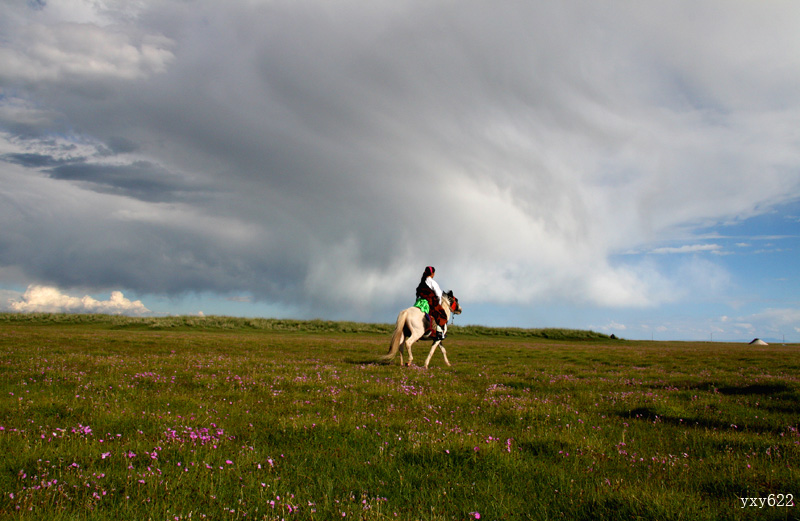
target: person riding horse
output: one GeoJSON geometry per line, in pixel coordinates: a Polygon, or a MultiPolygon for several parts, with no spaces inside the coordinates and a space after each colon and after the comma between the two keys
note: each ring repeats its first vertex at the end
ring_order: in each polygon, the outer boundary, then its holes
{"type": "Polygon", "coordinates": [[[442,291],[436,281],[434,280],[435,270],[432,266],[427,266],[416,289],[416,298],[415,307],[419,308],[425,313],[430,315],[430,328],[432,335],[435,331],[436,338],[440,340],[444,339],[443,327],[447,324],[447,315],[441,304],[442,291]]]}
{"type": "Polygon", "coordinates": [[[441,349],[447,367],[451,365],[447,357],[445,348],[442,342],[447,332],[447,323],[451,315],[457,315],[462,313],[462,308],[452,291],[442,292],[438,285],[433,279],[435,268],[428,266],[417,289],[417,300],[413,306],[403,310],[398,314],[395,330],[392,335],[388,353],[381,357],[381,361],[388,363],[398,355],[403,366],[403,351],[408,354],[408,365],[413,364],[412,345],[420,339],[426,338],[432,341],[432,346],[424,365],[426,369],[436,349],[441,349]]]}

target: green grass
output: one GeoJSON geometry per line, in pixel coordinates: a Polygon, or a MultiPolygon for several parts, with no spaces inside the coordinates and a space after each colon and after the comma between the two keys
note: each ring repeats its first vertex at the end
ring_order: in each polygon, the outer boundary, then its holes
{"type": "MultiPolygon", "coordinates": [[[[500,330],[470,326],[455,328],[446,342],[453,367],[445,367],[437,354],[427,370],[369,363],[388,350],[390,325],[307,321],[181,317],[137,319],[91,315],[0,315],[0,519],[474,519],[479,512],[481,519],[799,519],[798,507],[742,507],[741,497],[800,498],[797,464],[800,459],[800,360],[797,347],[709,343],[615,341],[591,332],[555,330],[500,330]]],[[[427,345],[419,345],[415,361],[427,356],[427,345]]]]}

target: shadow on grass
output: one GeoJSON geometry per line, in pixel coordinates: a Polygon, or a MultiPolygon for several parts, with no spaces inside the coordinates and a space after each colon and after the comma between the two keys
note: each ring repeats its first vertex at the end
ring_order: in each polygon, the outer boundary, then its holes
{"type": "Polygon", "coordinates": [[[379,354],[375,356],[363,357],[346,357],[341,361],[347,364],[354,365],[374,365],[378,366],[389,365],[393,363],[399,365],[398,359],[387,361],[381,359],[379,354]]]}
{"type": "Polygon", "coordinates": [[[532,440],[518,443],[519,449],[524,453],[530,454],[534,456],[555,456],[565,452],[574,452],[573,446],[574,445],[557,440],[532,440]]]}
{"type": "Polygon", "coordinates": [[[740,431],[744,429],[751,429],[761,431],[776,431],[777,429],[770,426],[762,425],[757,426],[739,425],[735,425],[728,422],[706,418],[681,417],[659,414],[655,409],[647,407],[640,407],[627,411],[622,411],[617,413],[620,417],[632,420],[639,420],[676,426],[687,428],[694,428],[707,429],[721,431],[740,431]]]}
{"type": "Polygon", "coordinates": [[[657,519],[671,519],[676,517],[670,516],[668,510],[657,504],[650,504],[633,497],[618,496],[620,497],[598,497],[583,502],[572,513],[571,518],[575,520],[582,520],[593,521],[598,519],[607,520],[657,519]]]}
{"type": "MultiPolygon", "coordinates": [[[[773,494],[780,493],[786,489],[786,484],[767,482],[763,482],[756,485],[727,476],[711,476],[701,481],[697,489],[704,495],[713,498],[745,498],[755,496],[765,496],[769,494],[773,494]]],[[[791,519],[787,517],[784,519],[791,519]]]]}
{"type": "Polygon", "coordinates": [[[788,414],[800,414],[800,395],[793,386],[782,382],[777,383],[763,384],[759,383],[742,386],[726,386],[715,388],[718,393],[727,396],[739,396],[746,397],[750,396],[759,398],[760,403],[759,407],[767,411],[788,414]]]}
{"type": "Polygon", "coordinates": [[[793,388],[787,384],[781,383],[775,383],[773,384],[752,384],[740,387],[736,386],[731,386],[721,387],[716,390],[721,394],[731,396],[736,395],[746,395],[769,396],[785,393],[792,392],[793,388]]]}
{"type": "MultiPolygon", "coordinates": [[[[769,383],[756,383],[742,386],[728,385],[721,386],[714,382],[704,382],[700,383],[683,385],[677,384],[651,385],[652,389],[674,388],[715,393],[725,396],[751,398],[759,400],[758,407],[765,411],[787,414],[800,414],[800,393],[795,386],[783,382],[769,383]]],[[[655,419],[653,416],[646,419],[655,419]]]]}

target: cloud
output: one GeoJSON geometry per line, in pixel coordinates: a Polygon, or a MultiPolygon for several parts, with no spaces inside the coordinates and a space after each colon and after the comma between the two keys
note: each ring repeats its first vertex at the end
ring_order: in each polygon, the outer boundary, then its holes
{"type": "Polygon", "coordinates": [[[659,253],[722,252],[720,246],[694,244],[696,232],[718,222],[747,218],[800,195],[797,177],[800,65],[796,6],[710,3],[690,12],[669,4],[593,6],[582,3],[474,3],[457,7],[448,2],[340,3],[334,8],[320,1],[256,2],[223,2],[112,2],[49,2],[36,9],[4,4],[0,16],[0,86],[7,95],[0,102],[0,267],[17,268],[33,281],[51,281],[61,287],[125,287],[142,294],[178,296],[197,293],[244,294],[318,316],[346,310],[363,319],[382,318],[408,300],[424,265],[437,265],[443,284],[466,300],[504,306],[554,302],[603,307],[653,307],[710,289],[720,292],[731,279],[720,264],[679,263],[680,268],[618,253],[632,250],[659,253]],[[664,243],[690,246],[652,249],[664,243]],[[708,274],[711,282],[693,284],[708,274]]]}
{"type": "Polygon", "coordinates": [[[124,297],[122,291],[112,291],[109,300],[98,300],[90,296],[74,297],[63,293],[58,289],[54,287],[30,285],[19,300],[9,300],[9,310],[16,312],[78,313],[90,313],[140,315],[150,313],[140,300],[132,301],[124,297]]]}
{"type": "Polygon", "coordinates": [[[243,303],[250,303],[254,302],[252,296],[242,295],[239,295],[235,296],[228,297],[225,299],[232,302],[243,303]]]}
{"type": "Polygon", "coordinates": [[[88,189],[130,197],[147,201],[160,201],[171,200],[186,191],[195,191],[197,187],[192,186],[183,179],[172,174],[159,166],[146,161],[136,161],[129,164],[119,165],[74,163],[58,165],[44,171],[53,179],[76,181],[84,183],[88,189]]]}
{"type": "MultiPolygon", "coordinates": [[[[786,335],[794,333],[800,320],[800,309],[792,308],[769,308],[759,312],[733,317],[726,316],[712,317],[678,315],[662,321],[662,326],[653,329],[657,332],[668,332],[671,338],[706,340],[713,332],[713,340],[720,341],[738,341],[749,340],[755,337],[763,338],[781,339],[786,335]]],[[[653,325],[649,324],[640,328],[644,331],[651,329],[653,325]]]]}
{"type": "Polygon", "coordinates": [[[174,57],[169,48],[172,43],[169,39],[156,35],[143,35],[137,43],[130,35],[92,24],[82,24],[63,22],[49,25],[34,23],[22,25],[14,36],[14,41],[27,44],[0,47],[0,79],[13,82],[62,82],[110,79],[128,80],[144,78],[152,74],[164,72],[174,57]]]}
{"type": "Polygon", "coordinates": [[[601,331],[624,331],[628,329],[626,325],[613,321],[606,325],[598,327],[601,331]]]}
{"type": "Polygon", "coordinates": [[[16,301],[20,298],[21,294],[20,292],[12,290],[0,289],[0,311],[8,311],[12,302],[16,301]]]}
{"type": "Polygon", "coordinates": [[[764,329],[769,333],[775,335],[782,331],[786,331],[795,328],[800,321],[800,309],[792,308],[768,308],[764,310],[738,319],[740,321],[755,324],[760,328],[764,329]]]}
{"type": "Polygon", "coordinates": [[[678,247],[662,247],[651,250],[651,253],[658,254],[675,254],[703,252],[720,253],[722,246],[715,244],[698,244],[694,245],[686,245],[678,247]]]}

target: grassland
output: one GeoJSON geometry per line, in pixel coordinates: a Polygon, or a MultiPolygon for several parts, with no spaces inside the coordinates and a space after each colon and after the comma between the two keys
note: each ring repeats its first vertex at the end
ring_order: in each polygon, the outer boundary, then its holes
{"type": "MultiPolygon", "coordinates": [[[[387,350],[389,325],[184,317],[159,319],[50,315],[0,315],[0,519],[182,519],[708,519],[798,519],[800,495],[800,349],[795,345],[747,346],[742,344],[615,341],[594,333],[556,330],[496,330],[473,327],[455,328],[446,343],[453,367],[444,367],[439,354],[428,370],[370,363],[387,350]]],[[[428,351],[420,345],[415,360],[428,351]]]]}

